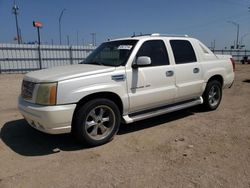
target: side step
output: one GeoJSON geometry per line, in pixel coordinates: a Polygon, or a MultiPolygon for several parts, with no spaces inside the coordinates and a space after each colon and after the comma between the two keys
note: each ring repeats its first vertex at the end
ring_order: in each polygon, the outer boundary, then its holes
{"type": "Polygon", "coordinates": [[[169,105],[165,107],[154,109],[156,110],[149,111],[145,111],[145,113],[137,113],[123,116],[123,118],[127,124],[130,123],[138,121],[149,118],[164,114],[176,111],[187,108],[198,105],[203,103],[203,101],[202,97],[197,98],[199,99],[190,100],[186,102],[178,103],[174,105],[169,105]]]}

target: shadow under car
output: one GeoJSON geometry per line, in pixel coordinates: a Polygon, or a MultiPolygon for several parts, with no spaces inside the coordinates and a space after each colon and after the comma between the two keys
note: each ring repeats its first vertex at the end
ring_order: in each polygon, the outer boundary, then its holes
{"type": "MultiPolygon", "coordinates": [[[[0,132],[0,137],[5,144],[9,147],[15,152],[21,155],[26,156],[40,156],[52,154],[60,152],[60,150],[65,151],[73,151],[77,150],[88,149],[89,148],[81,144],[70,134],[63,134],[53,135],[40,132],[29,126],[25,119],[20,119],[5,123],[0,132]]],[[[136,122],[128,125],[122,124],[121,125],[117,135],[129,134],[130,132],[140,131],[157,126],[189,116],[194,114],[195,108],[187,109],[163,115],[136,122]]]]}

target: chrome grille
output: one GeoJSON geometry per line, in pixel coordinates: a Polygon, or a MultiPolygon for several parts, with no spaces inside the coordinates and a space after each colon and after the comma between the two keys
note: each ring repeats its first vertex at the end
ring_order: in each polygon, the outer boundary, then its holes
{"type": "Polygon", "coordinates": [[[35,85],[35,83],[23,80],[22,84],[21,95],[24,99],[31,100],[32,98],[33,93],[35,85]]]}

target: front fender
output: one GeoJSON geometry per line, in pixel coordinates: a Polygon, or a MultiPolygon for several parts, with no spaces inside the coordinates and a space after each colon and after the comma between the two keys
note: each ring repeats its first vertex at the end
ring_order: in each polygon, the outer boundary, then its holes
{"type": "Polygon", "coordinates": [[[112,80],[111,75],[107,75],[105,76],[96,76],[85,78],[81,78],[70,80],[63,81],[58,83],[58,87],[57,104],[73,104],[78,102],[83,98],[89,95],[102,92],[110,92],[115,94],[119,96],[123,104],[124,112],[125,114],[129,107],[129,103],[127,91],[127,87],[126,80],[122,81],[118,81],[112,80]]]}

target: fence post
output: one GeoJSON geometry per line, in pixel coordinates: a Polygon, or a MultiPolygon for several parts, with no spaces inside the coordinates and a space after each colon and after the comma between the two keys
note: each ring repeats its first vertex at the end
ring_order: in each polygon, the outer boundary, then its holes
{"type": "Polygon", "coordinates": [[[71,66],[73,63],[73,59],[72,46],[70,46],[69,49],[70,62],[71,66]]]}
{"type": "Polygon", "coordinates": [[[0,64],[0,75],[2,73],[1,68],[1,61],[0,64]]]}
{"type": "Polygon", "coordinates": [[[42,69],[42,63],[41,52],[40,43],[38,46],[38,57],[39,65],[39,69],[42,69]]]}

